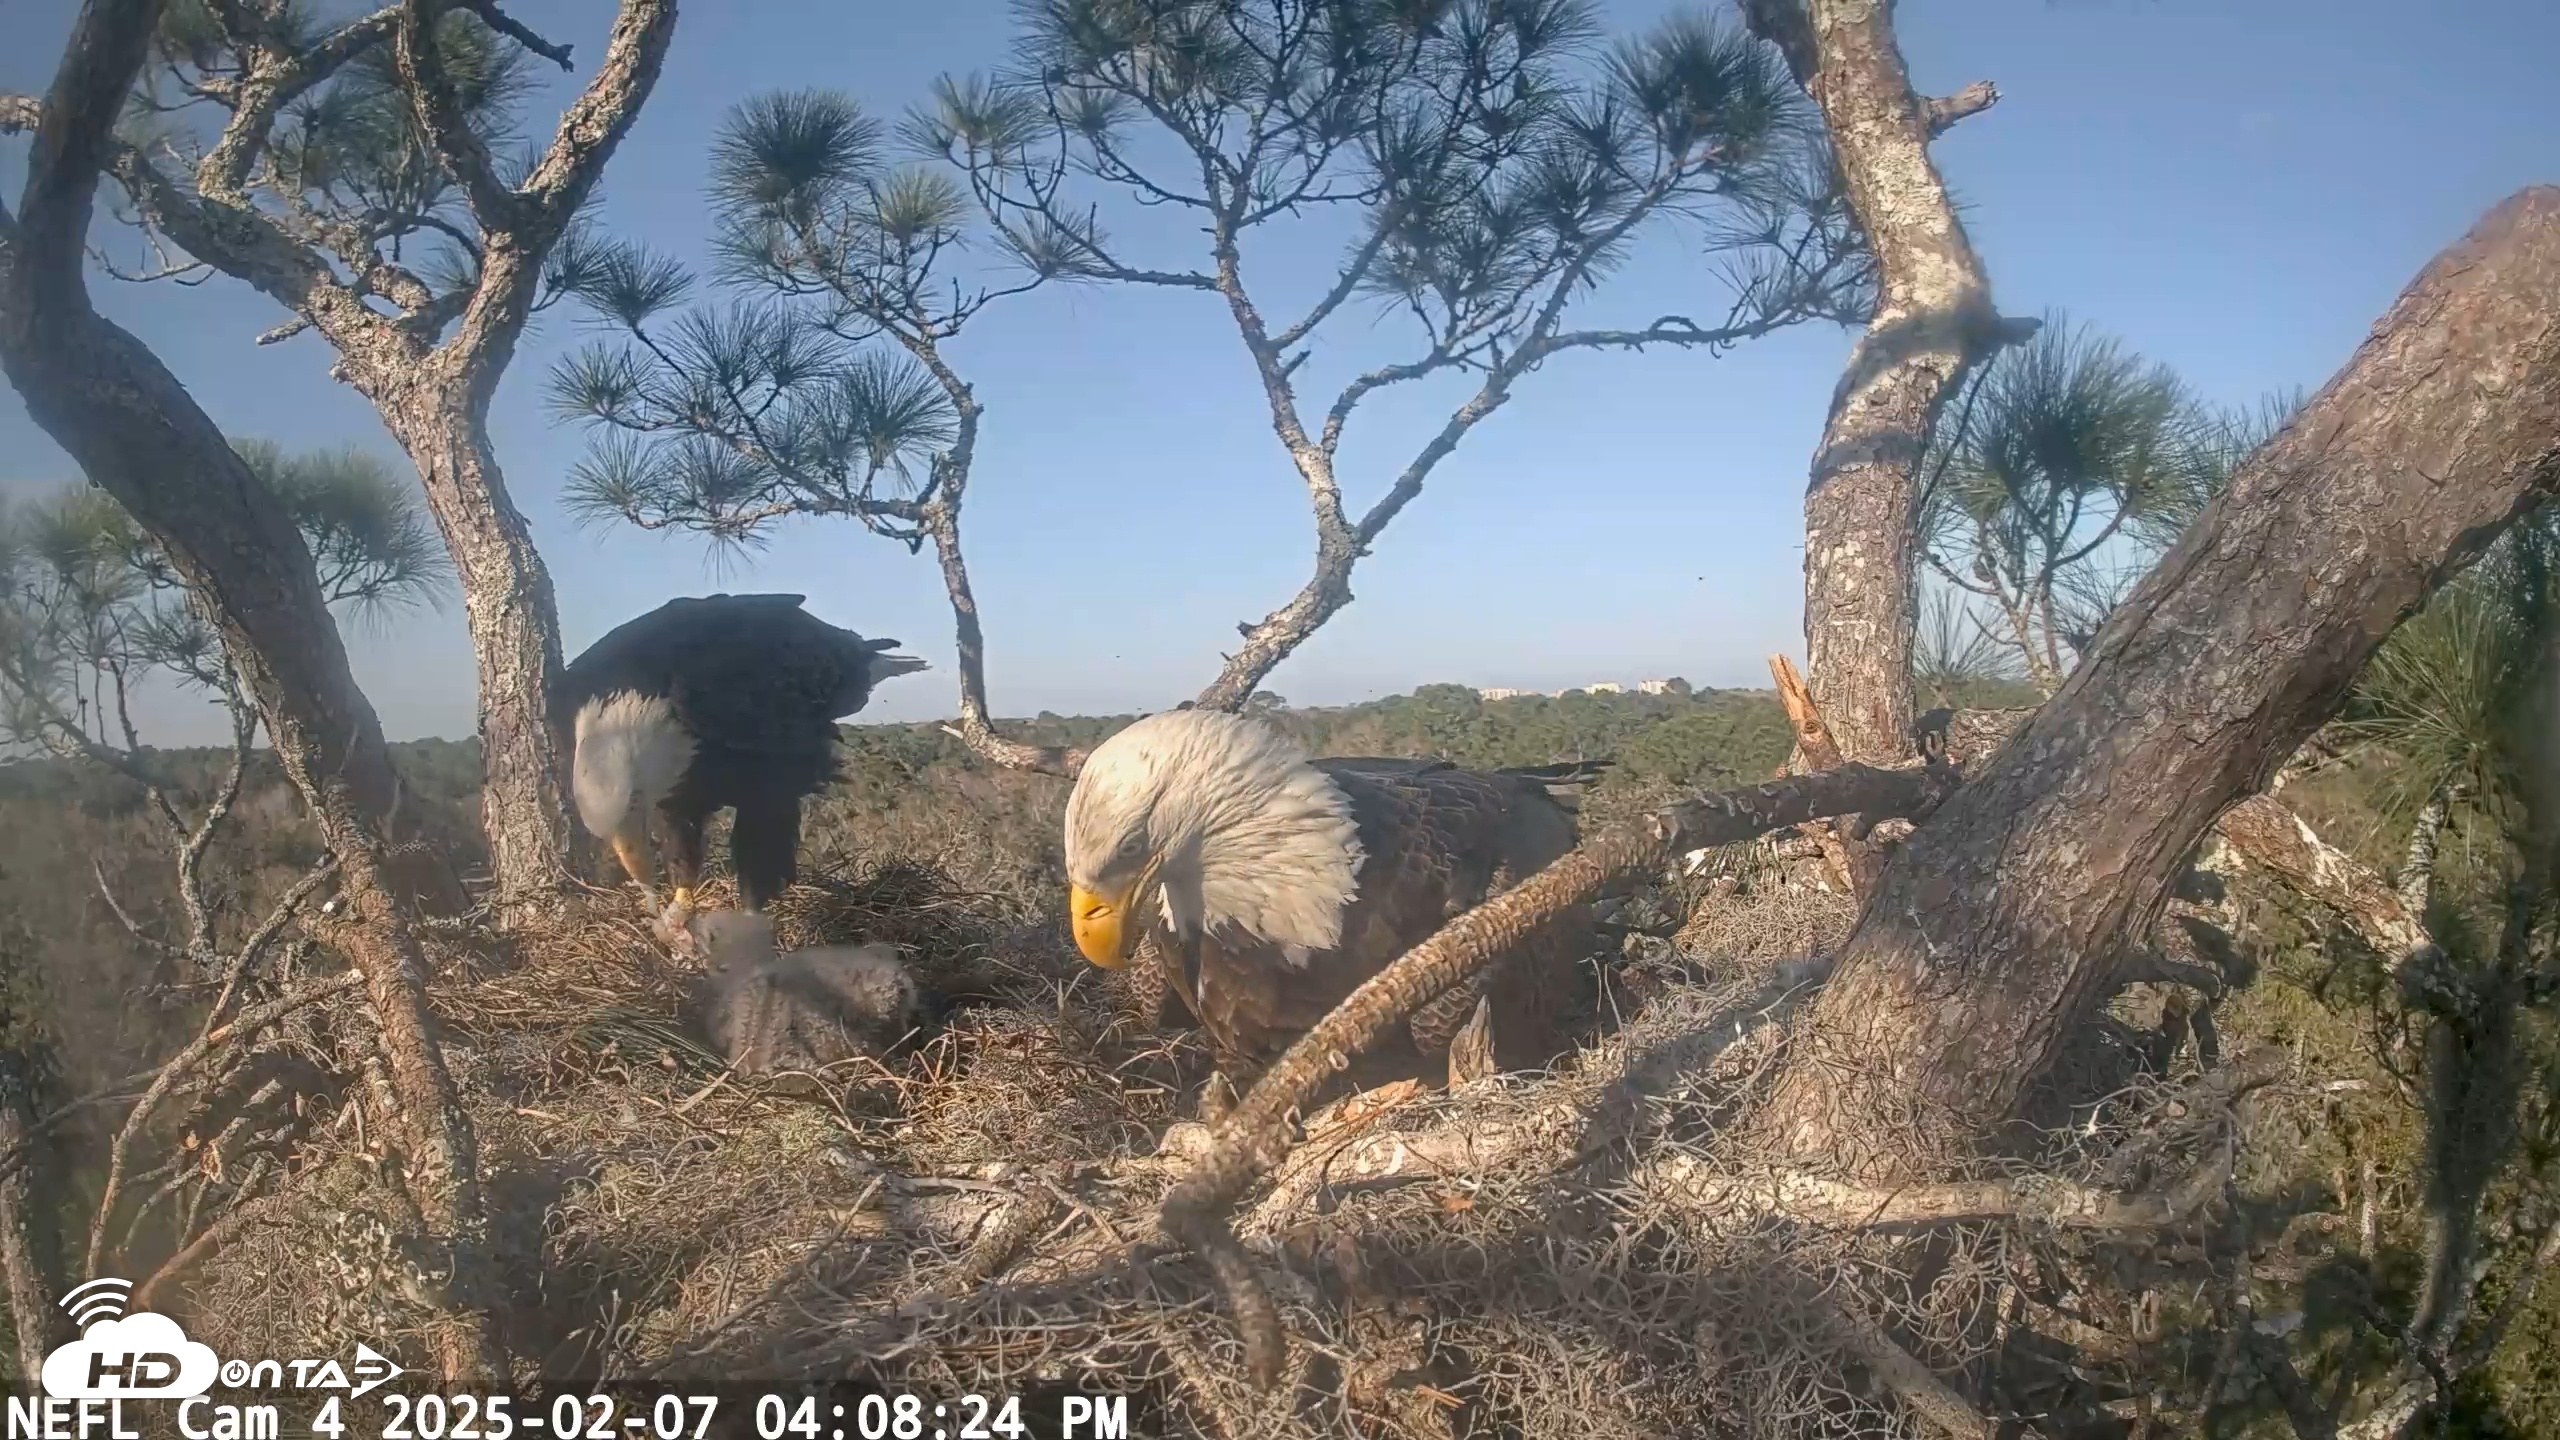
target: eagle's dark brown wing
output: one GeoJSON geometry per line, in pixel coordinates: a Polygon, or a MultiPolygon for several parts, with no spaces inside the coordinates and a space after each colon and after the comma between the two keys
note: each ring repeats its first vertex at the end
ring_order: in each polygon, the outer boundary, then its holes
{"type": "Polygon", "coordinates": [[[832,774],[836,721],[860,710],[868,698],[879,650],[896,642],[870,641],[809,614],[794,594],[717,594],[675,599],[612,630],[567,666],[553,700],[564,717],[587,699],[625,689],[669,699],[706,764],[741,767],[760,780],[800,794],[824,784],[832,774]]]}
{"type": "MultiPolygon", "coordinates": [[[[1245,1062],[1268,1062],[1359,985],[1457,915],[1562,855],[1576,843],[1574,816],[1535,779],[1431,764],[1363,759],[1316,761],[1349,796],[1365,857],[1337,949],[1295,957],[1278,946],[1213,932],[1192,946],[1193,985],[1181,984],[1182,957],[1174,956],[1175,984],[1218,1048],[1245,1062]]],[[[1587,928],[1587,917],[1573,918],[1502,961],[1491,978],[1497,1049],[1509,1065],[1544,1063],[1554,1053],[1546,1034],[1561,1010],[1581,954],[1576,931],[1587,928]]],[[[1445,1026],[1435,1014],[1376,1057],[1379,1067],[1427,1070],[1475,1003],[1471,989],[1445,1026]]]]}

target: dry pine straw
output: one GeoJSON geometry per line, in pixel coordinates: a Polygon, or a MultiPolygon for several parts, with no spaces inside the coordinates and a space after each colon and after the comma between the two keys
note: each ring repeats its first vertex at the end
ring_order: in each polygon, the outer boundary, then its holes
{"type": "MultiPolygon", "coordinates": [[[[1644,1012],[1555,1075],[1395,1096],[1365,1122],[1318,1114],[1300,1154],[1238,1227],[1260,1250],[1293,1335],[1290,1406],[1245,1391],[1234,1334],[1193,1269],[1158,1252],[1155,1217],[1205,1063],[1194,1045],[1145,1033],[1108,977],[1077,961],[1051,922],[996,897],[958,892],[929,866],[895,865],[816,875],[780,907],[785,945],[888,939],[904,945],[930,987],[961,1002],[914,1053],[792,1086],[739,1082],[688,1032],[684,981],[621,901],[449,971],[436,996],[480,1141],[515,1353],[548,1376],[857,1374],[935,1393],[1014,1393],[1045,1382],[1136,1392],[1169,1433],[1573,1436],[1895,1434],[1910,1421],[1839,1359],[1830,1305],[1890,1324],[1944,1373],[1978,1357],[2012,1236],[1990,1226],[1948,1232],[1923,1285],[1904,1276],[1889,1242],[1743,1218],[1672,1214],[1635,1178],[1635,1156],[1744,1167],[1723,1124],[1775,1057],[1809,947],[1837,943],[1847,906],[1762,866],[1682,935],[1685,958],[1657,972],[1644,1012]],[[1389,1129],[1492,1146],[1502,1164],[1410,1185],[1322,1169],[1389,1129]]],[[[377,1345],[415,1334],[426,1312],[321,1257],[381,1195],[351,1164],[278,1222],[255,1229],[204,1267],[192,1289],[207,1338],[228,1353],[334,1353],[357,1320],[377,1345]]]]}

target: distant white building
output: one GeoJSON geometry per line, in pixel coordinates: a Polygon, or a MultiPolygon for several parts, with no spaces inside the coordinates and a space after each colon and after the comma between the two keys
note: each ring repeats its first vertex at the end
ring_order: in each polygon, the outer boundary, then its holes
{"type": "Polygon", "coordinates": [[[1672,693],[1674,684],[1673,680],[1666,678],[1655,678],[1639,681],[1637,688],[1639,693],[1646,695],[1664,695],[1672,693]]]}
{"type": "Polygon", "coordinates": [[[1478,689],[1477,693],[1481,699],[1488,701],[1516,698],[1537,693],[1526,689],[1511,687],[1490,687],[1478,689]]]}
{"type": "Polygon", "coordinates": [[[1625,694],[1625,686],[1617,682],[1603,681],[1592,683],[1582,687],[1587,693],[1598,694],[1625,694]]]}

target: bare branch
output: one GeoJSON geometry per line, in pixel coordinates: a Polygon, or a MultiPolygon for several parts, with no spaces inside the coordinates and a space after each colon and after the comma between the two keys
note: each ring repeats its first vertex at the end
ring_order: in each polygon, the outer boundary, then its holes
{"type": "Polygon", "coordinates": [[[448,10],[448,0],[403,0],[394,32],[394,54],[418,129],[441,166],[462,191],[475,219],[487,231],[508,232],[517,227],[517,195],[500,181],[487,146],[470,125],[441,58],[436,39],[437,23],[448,10]]]}
{"type": "Polygon", "coordinates": [[[505,13],[494,0],[457,0],[461,5],[476,15],[494,31],[515,40],[529,51],[555,64],[564,71],[572,70],[572,45],[550,43],[528,27],[505,13]]]}
{"type": "Polygon", "coordinates": [[[151,951],[165,958],[174,959],[185,957],[188,953],[185,947],[169,943],[150,934],[122,904],[106,877],[101,859],[93,857],[93,874],[98,892],[112,914],[131,937],[151,951]]]}
{"type": "Polygon", "coordinates": [[[2164,1189],[2135,1196],[2046,1176],[1883,1189],[1785,1169],[1742,1175],[1723,1172],[1691,1156],[1673,1155],[1647,1162],[1640,1171],[1645,1192],[1692,1213],[1711,1215],[1737,1210],[1782,1216],[1829,1228],[1908,1229],[2015,1219],[2065,1229],[2110,1230],[2156,1229],[2182,1223],[2221,1193],[2236,1155],[2228,1139],[2210,1160],[2164,1189]]]}
{"type": "Polygon", "coordinates": [[[1924,106],[1928,134],[1934,139],[1965,119],[1987,110],[1996,104],[2000,97],[1996,85],[1989,81],[1976,81],[1951,96],[1927,99],[1924,106]]]}
{"type": "MultiPolygon", "coordinates": [[[[232,1207],[162,1263],[134,1290],[131,1303],[137,1310],[156,1303],[162,1286],[215,1253],[245,1231],[276,1216],[301,1196],[301,1187],[289,1179],[280,1189],[232,1207]]],[[[303,1174],[318,1175],[321,1168],[316,1166],[303,1174]]]]}
{"type": "Polygon", "coordinates": [[[625,135],[657,82],[677,19],[677,0],[623,0],[607,39],[604,61],[583,91],[561,116],[553,141],[521,190],[539,217],[531,227],[541,232],[544,249],[592,190],[608,158],[625,135]]]}
{"type": "Polygon", "coordinates": [[[2273,798],[2258,795],[2235,805],[2216,822],[2215,831],[2238,854],[2269,871],[2289,887],[2338,914],[2372,949],[2396,962],[2427,941],[2423,927],[2384,878],[2321,838],[2307,823],[2273,798]]]}
{"type": "Polygon", "coordinates": [[[415,278],[385,263],[357,273],[363,289],[341,282],[323,261],[273,219],[245,202],[188,194],[132,147],[117,147],[109,166],[144,220],[188,251],[263,292],[320,330],[341,352],[379,353],[387,342],[394,352],[415,359],[421,351],[397,323],[364,303],[365,292],[378,293],[406,308],[426,305],[433,297],[415,278]]]}
{"type": "Polygon", "coordinates": [[[1648,345],[1700,346],[1719,349],[1764,336],[1795,323],[1802,316],[1790,312],[1746,324],[1703,328],[1685,316],[1664,316],[1641,330],[1595,330],[1560,332],[1538,345],[1538,357],[1578,348],[1641,350],[1648,345]]]}
{"type": "Polygon", "coordinates": [[[1996,1426],[1936,1375],[1870,1321],[1836,1302],[1828,1307],[1835,1341],[1864,1363],[1880,1381],[1937,1432],[1961,1440],[1990,1440],[1998,1431],[1996,1426]]]}
{"type": "Polygon", "coordinates": [[[285,106],[333,76],[355,57],[390,37],[397,12],[395,4],[343,24],[306,48],[294,48],[268,26],[226,27],[231,42],[243,52],[240,77],[218,98],[233,114],[195,168],[199,193],[238,204],[253,166],[269,144],[274,124],[285,106]]]}
{"type": "Polygon", "coordinates": [[[1371,233],[1341,272],[1333,285],[1303,317],[1269,340],[1273,349],[1284,354],[1299,345],[1353,295],[1368,276],[1391,232],[1388,226],[1382,223],[1372,227],[1371,233]]]}
{"type": "MultiPolygon", "coordinates": [[[[328,855],[309,870],[282,896],[264,921],[246,937],[234,955],[212,1006],[207,1011],[206,1032],[223,1023],[242,980],[250,973],[283,930],[339,868],[336,855],[328,855]]],[[[288,961],[293,953],[292,946],[288,946],[288,961]]]]}
{"type": "MultiPolygon", "coordinates": [[[[2217,820],[2212,833],[2236,855],[2268,872],[2294,892],[2339,916],[2369,948],[2398,964],[2427,940],[2422,922],[2387,879],[2319,836],[2308,823],[2272,795],[2258,795],[2239,802],[2217,820]]],[[[1985,760],[2036,712],[2032,710],[1962,711],[1953,719],[1954,756],[1970,769],[1985,760]]]]}

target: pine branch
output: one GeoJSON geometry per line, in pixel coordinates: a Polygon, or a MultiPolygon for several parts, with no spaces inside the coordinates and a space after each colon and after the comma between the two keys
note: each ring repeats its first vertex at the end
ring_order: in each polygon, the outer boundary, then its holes
{"type": "Polygon", "coordinates": [[[533,215],[528,228],[539,232],[546,247],[591,192],[607,159],[628,131],[658,79],[677,19],[677,0],[622,0],[607,39],[604,61],[575,101],[563,112],[552,142],[521,188],[533,215]]]}
{"type": "Polygon", "coordinates": [[[389,41],[400,7],[389,5],[337,27],[307,48],[296,50],[264,25],[225,25],[226,37],[241,53],[240,75],[216,99],[232,112],[215,142],[198,161],[194,178],[199,193],[233,203],[243,203],[243,191],[259,155],[268,148],[275,122],[286,106],[337,74],[346,64],[374,46],[389,41]]]}
{"type": "Polygon", "coordinates": [[[485,231],[505,233],[517,229],[519,196],[499,179],[486,143],[472,127],[444,66],[437,39],[438,23],[448,10],[448,0],[402,0],[394,33],[394,58],[420,135],[447,175],[461,189],[475,219],[485,231]]]}
{"type": "Polygon", "coordinates": [[[195,1070],[217,1047],[262,1030],[295,1011],[359,987],[364,979],[361,972],[351,969],[321,981],[306,983],[222,1026],[207,1031],[163,1063],[112,1139],[106,1171],[88,1238],[86,1262],[89,1273],[102,1273],[106,1230],[116,1208],[132,1147],[141,1131],[178,1083],[195,1070]]]}
{"type": "Polygon", "coordinates": [[[492,30],[514,40],[529,51],[555,64],[564,72],[572,70],[572,45],[548,42],[531,29],[504,12],[494,0],[457,0],[461,7],[476,15],[492,30]]]}

